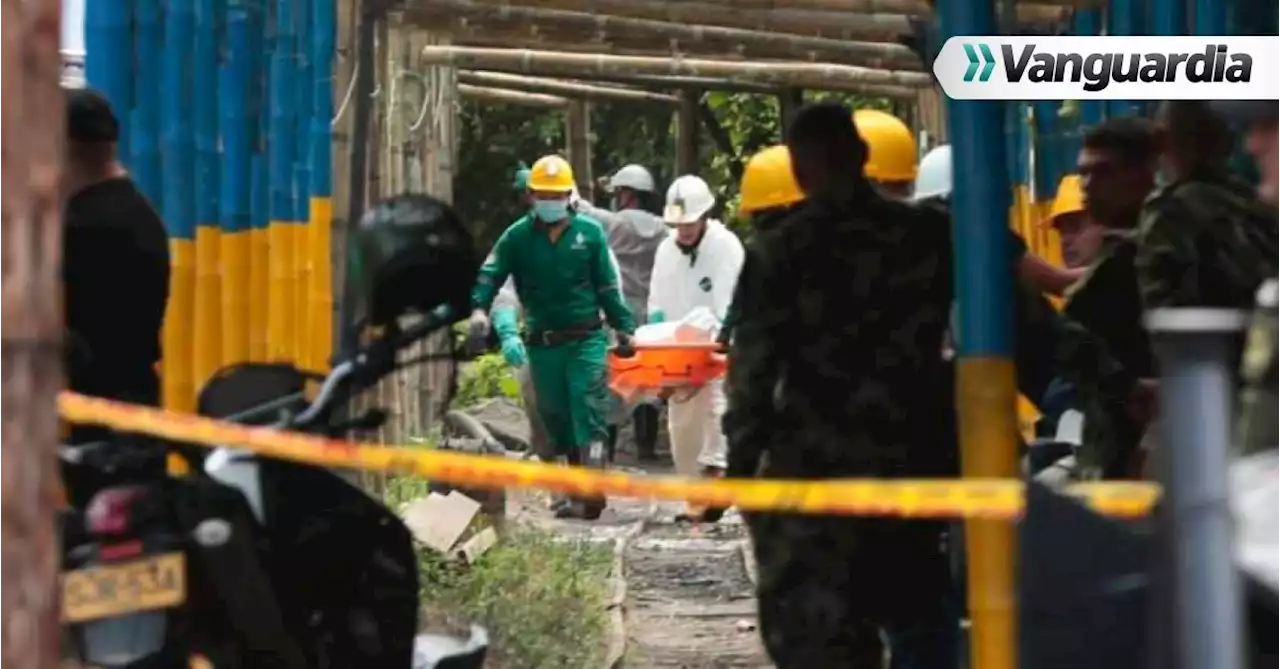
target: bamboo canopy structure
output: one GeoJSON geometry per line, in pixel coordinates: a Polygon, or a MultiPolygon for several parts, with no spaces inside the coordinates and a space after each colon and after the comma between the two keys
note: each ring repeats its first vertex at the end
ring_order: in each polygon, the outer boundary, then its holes
{"type": "Polygon", "coordinates": [[[473,0],[417,0],[411,5],[413,18],[422,24],[436,26],[447,22],[448,29],[465,42],[467,37],[482,38],[502,34],[524,40],[539,40],[556,48],[579,41],[626,42],[633,46],[642,45],[657,53],[676,52],[691,55],[720,55],[728,53],[746,57],[817,61],[891,69],[922,70],[920,57],[906,46],[898,43],[854,41],[700,24],[708,19],[681,11],[672,22],[647,19],[511,5],[496,6],[473,0]]]}
{"type": "Polygon", "coordinates": [[[922,73],[871,69],[851,66],[807,63],[761,62],[742,62],[690,59],[678,57],[645,57],[448,46],[428,46],[422,50],[422,64],[443,65],[466,69],[481,69],[528,74],[573,76],[588,74],[705,76],[824,90],[841,90],[888,97],[914,97],[916,88],[933,84],[932,76],[922,73]]]}
{"type": "Polygon", "coordinates": [[[462,71],[458,73],[457,79],[460,84],[562,96],[567,98],[594,101],[620,101],[649,102],[667,104],[679,104],[679,98],[671,95],[627,88],[604,86],[552,79],[531,77],[495,72],[462,71]]]}
{"type": "Polygon", "coordinates": [[[485,102],[526,106],[561,108],[568,108],[571,100],[558,96],[466,84],[459,83],[457,87],[458,92],[462,97],[485,102]]]}
{"type": "Polygon", "coordinates": [[[1,574],[3,637],[0,666],[54,669],[60,662],[57,514],[61,496],[56,454],[59,425],[56,398],[64,383],[62,363],[65,342],[62,308],[60,159],[63,154],[64,92],[59,88],[62,66],[59,54],[60,0],[2,0],[0,15],[5,27],[0,69],[5,91],[0,141],[2,179],[3,317],[0,321],[3,350],[2,401],[4,408],[0,438],[0,468],[3,472],[2,570],[1,574]]]}
{"type": "MultiPolygon", "coordinates": [[[[723,0],[681,0],[677,3],[666,0],[472,0],[473,4],[499,8],[530,8],[563,10],[600,16],[641,19],[679,24],[706,24],[723,27],[842,40],[871,40],[889,42],[913,31],[912,20],[932,16],[928,3],[922,0],[854,0],[838,9],[818,9],[822,2],[735,2],[723,0]]],[[[1067,7],[1085,3],[1066,1],[1033,4],[1021,3],[1016,8],[1018,20],[1032,22],[1049,21],[1061,18],[1067,7]]]]}

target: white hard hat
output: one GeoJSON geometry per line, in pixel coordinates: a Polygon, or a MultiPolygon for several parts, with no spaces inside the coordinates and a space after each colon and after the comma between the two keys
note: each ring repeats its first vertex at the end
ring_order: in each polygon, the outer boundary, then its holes
{"type": "Polygon", "coordinates": [[[672,224],[685,224],[697,222],[711,210],[715,203],[715,198],[706,182],[696,175],[686,175],[678,178],[671,184],[667,192],[663,218],[665,222],[672,224]]]}
{"type": "Polygon", "coordinates": [[[646,168],[638,164],[630,164],[621,168],[609,178],[606,188],[607,192],[612,192],[617,188],[627,188],[644,192],[653,192],[655,186],[653,177],[646,168]]]}
{"type": "Polygon", "coordinates": [[[947,197],[951,195],[953,187],[953,174],[951,146],[945,144],[934,148],[925,155],[920,163],[914,189],[914,200],[922,200],[937,197],[947,197]]]}

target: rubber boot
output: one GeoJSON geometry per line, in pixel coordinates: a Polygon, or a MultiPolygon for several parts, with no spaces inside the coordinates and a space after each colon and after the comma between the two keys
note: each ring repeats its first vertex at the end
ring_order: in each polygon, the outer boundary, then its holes
{"type": "Polygon", "coordinates": [[[607,429],[607,443],[608,461],[611,463],[616,461],[616,450],[619,432],[619,427],[615,425],[610,425],[607,429]]]}
{"type": "MultiPolygon", "coordinates": [[[[558,517],[562,510],[570,505],[572,501],[570,497],[563,493],[559,492],[553,492],[550,506],[550,510],[558,517]]],[[[568,466],[571,460],[566,456],[560,455],[555,458],[554,463],[561,466],[568,466]]]]}
{"type": "MultiPolygon", "coordinates": [[[[676,516],[675,520],[679,522],[700,523],[714,523],[719,521],[728,509],[721,507],[701,507],[690,504],[686,512],[676,516]]],[[[715,467],[704,467],[701,474],[705,478],[723,478],[725,470],[715,467]]]]}
{"type": "MultiPolygon", "coordinates": [[[[555,513],[555,518],[566,519],[574,518],[585,520],[595,520],[599,518],[606,506],[606,500],[602,497],[572,497],[570,503],[557,509],[555,513]]],[[[605,443],[597,441],[569,456],[569,464],[580,465],[592,470],[603,471],[608,467],[605,461],[606,453],[605,443]]]]}
{"type": "Polygon", "coordinates": [[[658,433],[659,412],[658,407],[648,403],[643,403],[636,407],[633,415],[635,440],[637,449],[637,459],[641,461],[653,462],[658,460],[656,449],[658,433]]]}

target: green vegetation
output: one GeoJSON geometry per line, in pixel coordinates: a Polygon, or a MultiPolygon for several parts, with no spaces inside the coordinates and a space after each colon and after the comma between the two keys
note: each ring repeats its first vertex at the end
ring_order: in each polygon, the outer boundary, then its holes
{"type": "Polygon", "coordinates": [[[444,560],[434,554],[423,553],[420,562],[421,596],[430,620],[457,629],[473,622],[485,626],[492,636],[491,662],[486,666],[528,669],[554,668],[577,669],[598,665],[604,652],[604,636],[607,630],[606,601],[606,579],[612,558],[609,550],[581,542],[573,543],[558,540],[548,531],[522,528],[513,530],[473,565],[465,566],[444,560]]]}
{"type": "Polygon", "coordinates": [[[457,390],[453,404],[454,408],[464,408],[474,406],[487,399],[498,397],[503,397],[522,404],[522,398],[520,385],[511,368],[498,353],[489,353],[478,357],[460,371],[457,390]]]}
{"type": "MultiPolygon", "coordinates": [[[[599,665],[605,651],[607,579],[612,557],[610,550],[582,542],[565,542],[546,530],[515,526],[501,536],[500,541],[473,564],[462,564],[425,549],[419,553],[419,578],[423,613],[421,622],[425,629],[465,634],[469,624],[482,624],[491,634],[490,660],[485,666],[500,669],[584,669],[599,665]]],[[[462,368],[453,407],[464,408],[498,396],[521,401],[519,383],[499,354],[485,354],[462,368]]],[[[405,504],[429,494],[428,482],[412,477],[394,477],[386,482],[382,497],[392,509],[401,510],[405,504]]],[[[434,441],[423,438],[420,446],[431,449],[434,441]]]]}

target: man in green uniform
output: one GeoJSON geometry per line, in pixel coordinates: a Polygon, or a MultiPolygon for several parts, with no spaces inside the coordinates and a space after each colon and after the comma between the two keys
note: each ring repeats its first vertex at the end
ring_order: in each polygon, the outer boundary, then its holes
{"type": "Polygon", "coordinates": [[[1262,282],[1277,275],[1277,247],[1276,207],[1258,200],[1251,186],[1230,177],[1227,165],[1235,143],[1226,122],[1203,101],[1168,101],[1161,106],[1157,124],[1163,143],[1160,169],[1165,182],[1144,203],[1139,230],[1140,236],[1135,260],[1139,287],[1145,308],[1182,307],[1253,308],[1255,293],[1262,282]]]}
{"type": "MultiPolygon", "coordinates": [[[[1277,412],[1277,394],[1278,362],[1277,339],[1280,328],[1277,321],[1277,281],[1274,276],[1258,288],[1255,307],[1245,342],[1240,371],[1242,383],[1235,439],[1237,447],[1245,454],[1276,448],[1280,445],[1280,430],[1277,412]]],[[[1277,119],[1280,101],[1221,101],[1214,104],[1214,109],[1244,132],[1246,149],[1255,159],[1261,179],[1258,189],[1258,200],[1275,207],[1280,189],[1277,183],[1277,119]]],[[[1273,226],[1277,219],[1274,209],[1272,215],[1273,226]]]]}
{"type": "MultiPolygon", "coordinates": [[[[619,345],[627,345],[634,330],[634,319],[621,293],[619,277],[602,228],[596,222],[573,212],[568,205],[575,181],[569,163],[558,156],[543,157],[530,170],[528,186],[532,199],[532,212],[513,223],[499,239],[482,268],[472,296],[471,335],[486,336],[490,324],[487,313],[502,285],[511,277],[524,312],[526,331],[524,340],[539,410],[554,449],[572,463],[603,469],[606,457],[608,395],[606,359],[607,341],[600,312],[617,334],[619,345]]],[[[605,507],[604,499],[572,500],[556,509],[556,516],[596,520],[605,507]]],[[[516,335],[512,319],[494,324],[506,348],[516,335]]]]}
{"type": "MultiPolygon", "coordinates": [[[[1083,278],[1067,291],[1064,313],[1098,336],[1129,373],[1143,379],[1155,376],[1154,358],[1143,321],[1143,309],[1135,273],[1136,229],[1145,197],[1154,185],[1156,148],[1154,129],[1149,123],[1137,117],[1117,117],[1088,129],[1077,160],[1087,217],[1102,228],[1101,242],[1083,278]]],[[[1082,448],[1079,457],[1082,478],[1123,478],[1137,475],[1132,457],[1145,428],[1123,412],[1116,412],[1082,397],[1085,418],[1082,448]]]]}

